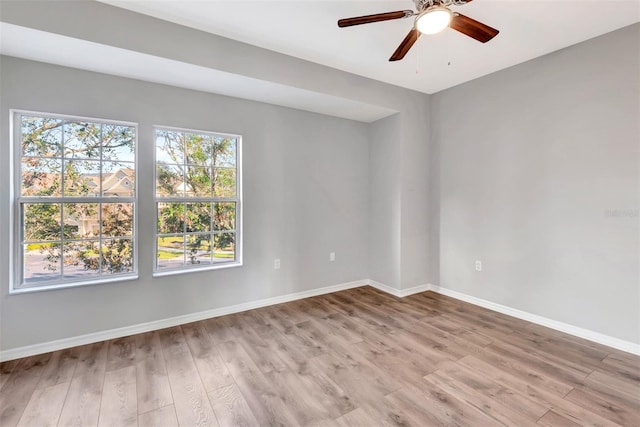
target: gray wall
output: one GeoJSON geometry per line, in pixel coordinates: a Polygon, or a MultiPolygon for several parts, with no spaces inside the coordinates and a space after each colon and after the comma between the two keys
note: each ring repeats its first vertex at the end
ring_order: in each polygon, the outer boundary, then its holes
{"type": "Polygon", "coordinates": [[[429,143],[430,117],[428,96],[421,102],[417,102],[412,110],[380,120],[370,125],[370,164],[371,174],[370,197],[371,207],[369,224],[370,242],[370,279],[400,290],[436,282],[429,260],[431,256],[430,241],[436,234],[436,230],[430,228],[430,193],[424,189],[429,185],[431,147],[429,143]]]}
{"type": "Polygon", "coordinates": [[[367,124],[247,101],[6,57],[1,57],[1,98],[0,181],[4,183],[0,191],[0,279],[1,345],[7,349],[166,318],[361,279],[368,277],[369,146],[367,124]],[[8,296],[9,250],[9,203],[10,145],[8,128],[9,108],[139,122],[139,280],[126,282],[8,296]],[[152,279],[154,218],[153,189],[153,124],[235,133],[243,136],[244,238],[244,267],[152,279]],[[274,258],[281,258],[282,269],[273,270],[274,258]],[[329,262],[329,251],[336,251],[336,262],[329,262]]]}
{"type": "Polygon", "coordinates": [[[639,217],[640,74],[639,57],[640,23],[437,94],[432,97],[434,130],[433,136],[440,175],[440,285],[477,297],[636,343],[640,343],[639,217]],[[483,272],[474,271],[474,260],[483,261],[483,272]],[[615,210],[625,211],[622,216],[610,215],[615,210]]]}
{"type": "Polygon", "coordinates": [[[401,146],[398,136],[401,131],[400,115],[395,115],[376,122],[370,125],[370,168],[371,172],[370,183],[369,240],[370,238],[369,253],[370,265],[369,278],[389,286],[400,289],[401,281],[401,199],[400,158],[401,146]]]}

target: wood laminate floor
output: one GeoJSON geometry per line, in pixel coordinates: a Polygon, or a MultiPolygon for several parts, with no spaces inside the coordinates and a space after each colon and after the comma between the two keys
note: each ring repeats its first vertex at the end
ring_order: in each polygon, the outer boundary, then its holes
{"type": "Polygon", "coordinates": [[[616,350],[430,292],[397,299],[367,286],[152,332],[6,362],[0,365],[0,426],[257,426],[261,425],[306,426],[576,426],[640,426],[640,358],[616,350]]]}

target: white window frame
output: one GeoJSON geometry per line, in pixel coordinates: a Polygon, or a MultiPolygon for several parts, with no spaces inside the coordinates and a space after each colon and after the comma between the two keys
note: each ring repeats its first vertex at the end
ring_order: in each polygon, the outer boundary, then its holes
{"type": "Polygon", "coordinates": [[[9,279],[10,287],[9,294],[17,294],[46,291],[75,287],[134,280],[139,278],[138,261],[138,233],[137,229],[139,204],[138,197],[138,174],[139,164],[138,157],[139,131],[137,123],[121,120],[105,119],[90,117],[16,109],[10,109],[9,131],[11,136],[10,165],[10,175],[11,179],[10,188],[11,208],[10,212],[11,232],[9,237],[10,251],[10,275],[9,279]],[[22,177],[21,172],[22,157],[21,142],[21,115],[72,121],[82,121],[110,125],[127,126],[135,129],[134,150],[134,197],[94,196],[57,196],[53,197],[37,196],[21,196],[22,177]],[[131,272],[112,274],[100,274],[96,276],[74,279],[64,278],[61,270],[60,279],[45,281],[38,285],[25,285],[24,278],[23,228],[21,214],[21,203],[117,203],[120,202],[133,204],[133,220],[131,241],[133,248],[132,260],[133,268],[131,272]]]}
{"type": "MultiPolygon", "coordinates": [[[[154,258],[153,277],[158,277],[205,271],[239,267],[243,265],[243,227],[242,184],[242,135],[205,130],[192,129],[161,125],[154,125],[153,130],[154,174],[153,172],[155,222],[154,245],[154,258]],[[157,159],[156,138],[157,130],[215,136],[236,139],[236,198],[205,197],[158,197],[156,189],[157,181],[157,159]],[[167,202],[183,203],[204,202],[212,203],[221,202],[235,202],[236,210],[235,215],[236,221],[235,232],[235,260],[230,262],[223,262],[204,265],[185,265],[181,267],[160,269],[157,262],[158,246],[158,239],[162,233],[158,233],[158,204],[167,202]]],[[[212,230],[211,235],[219,234],[212,230]]]]}

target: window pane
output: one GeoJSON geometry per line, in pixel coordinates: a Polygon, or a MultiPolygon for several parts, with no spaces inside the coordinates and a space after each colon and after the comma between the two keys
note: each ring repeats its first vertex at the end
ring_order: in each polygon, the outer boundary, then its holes
{"type": "Polygon", "coordinates": [[[184,266],[184,239],[183,235],[175,236],[159,237],[158,240],[157,265],[159,269],[175,268],[184,266]]]}
{"type": "Polygon", "coordinates": [[[230,167],[235,168],[236,164],[236,138],[229,138],[217,137],[214,139],[213,158],[213,165],[216,167],[230,167]]]}
{"type": "Polygon", "coordinates": [[[235,203],[232,202],[228,203],[214,203],[214,230],[231,230],[235,229],[235,203]]]}
{"type": "Polygon", "coordinates": [[[64,243],[64,278],[79,278],[89,276],[95,276],[100,274],[100,245],[98,240],[87,240],[85,241],[73,241],[64,243]]]}
{"type": "Polygon", "coordinates": [[[203,235],[187,235],[187,255],[186,260],[188,265],[205,264],[211,264],[212,260],[211,241],[211,235],[207,234],[203,235]]]}
{"type": "Polygon", "coordinates": [[[121,273],[126,273],[134,271],[133,260],[133,243],[131,239],[121,238],[119,239],[105,239],[102,243],[102,272],[114,274],[121,273]]]}
{"type": "Polygon", "coordinates": [[[186,196],[197,197],[210,197],[212,193],[211,170],[210,168],[202,167],[188,166],[186,172],[186,178],[185,182],[186,196]]]}
{"type": "Polygon", "coordinates": [[[206,232],[211,231],[211,222],[212,218],[211,211],[211,203],[186,203],[186,232],[206,232]]]}
{"type": "Polygon", "coordinates": [[[77,239],[95,237],[99,235],[99,211],[97,203],[65,203],[63,206],[64,211],[63,215],[64,219],[64,237],[70,239],[77,239]]]}
{"type": "Polygon", "coordinates": [[[156,195],[161,197],[174,196],[184,196],[184,191],[185,189],[183,175],[183,167],[178,165],[157,165],[156,170],[156,195]]]}
{"type": "Polygon", "coordinates": [[[62,152],[62,120],[50,118],[45,118],[25,116],[21,116],[22,154],[24,156],[60,157],[62,152]]]}
{"type": "Polygon", "coordinates": [[[135,137],[135,128],[127,126],[121,126],[108,124],[104,124],[102,131],[102,156],[103,160],[113,160],[134,162],[135,158],[135,151],[134,147],[135,137]]]}
{"type": "Polygon", "coordinates": [[[219,234],[214,234],[214,262],[229,262],[235,260],[235,233],[223,233],[219,234]]]}
{"type": "Polygon", "coordinates": [[[184,232],[185,220],[185,205],[182,203],[158,203],[158,233],[162,234],[179,233],[184,232]]]}
{"type": "Polygon", "coordinates": [[[64,153],[65,157],[82,158],[87,159],[91,158],[96,159],[100,159],[100,150],[101,124],[86,122],[65,122],[64,127],[64,153]]]}
{"type": "Polygon", "coordinates": [[[130,197],[134,196],[135,190],[135,173],[134,164],[123,162],[113,162],[107,161],[102,163],[102,173],[101,177],[102,181],[102,192],[103,196],[109,196],[130,197]]]}
{"type": "Polygon", "coordinates": [[[62,171],[62,161],[59,159],[22,157],[21,166],[21,196],[60,196],[62,189],[61,181],[62,171]]]}
{"type": "Polygon", "coordinates": [[[236,197],[236,170],[231,168],[214,168],[214,197],[236,197]]]}
{"type": "Polygon", "coordinates": [[[186,139],[185,135],[181,132],[176,132],[157,129],[156,132],[156,162],[161,163],[184,164],[185,161],[184,154],[186,139]]]}
{"type": "Polygon", "coordinates": [[[206,135],[190,134],[186,134],[186,163],[191,165],[204,166],[211,166],[212,137],[206,135]]]}
{"type": "Polygon", "coordinates": [[[24,275],[23,280],[25,284],[30,285],[36,284],[43,281],[60,279],[61,269],[60,244],[54,243],[46,243],[44,244],[28,244],[23,246],[24,260],[23,269],[24,275]]]}
{"type": "Polygon", "coordinates": [[[21,240],[23,281],[14,288],[22,286],[39,287],[38,283],[49,282],[44,286],[67,282],[84,277],[97,279],[110,274],[134,271],[134,211],[136,155],[136,126],[103,123],[89,119],[75,119],[34,117],[27,115],[15,115],[14,120],[19,119],[21,155],[16,165],[21,168],[20,191],[15,200],[22,210],[19,216],[21,240]],[[70,203],[70,198],[91,197],[91,203],[70,203]],[[127,203],[116,203],[109,196],[128,198],[127,203]],[[56,203],[44,203],[47,196],[58,198],[56,203]]]}
{"type": "Polygon", "coordinates": [[[61,205],[57,203],[24,203],[22,209],[23,239],[25,242],[34,241],[48,241],[61,240],[61,205]]]}
{"type": "Polygon", "coordinates": [[[100,191],[100,185],[99,181],[100,171],[100,162],[88,160],[71,160],[65,161],[64,180],[64,196],[98,196],[100,191]]]}
{"type": "Polygon", "coordinates": [[[133,236],[133,203],[104,203],[102,206],[102,228],[101,230],[102,236],[110,236],[114,237],[125,236],[133,236]]]}
{"type": "Polygon", "coordinates": [[[158,269],[169,268],[191,267],[201,265],[209,265],[213,262],[232,262],[236,260],[235,250],[237,195],[237,154],[239,139],[208,133],[156,130],[156,198],[160,198],[158,206],[158,238],[158,269]],[[227,202],[216,199],[231,199],[227,202]],[[174,200],[182,203],[168,203],[174,200]],[[183,240],[177,241],[181,235],[183,240]],[[161,235],[174,236],[170,238],[161,235]]]}

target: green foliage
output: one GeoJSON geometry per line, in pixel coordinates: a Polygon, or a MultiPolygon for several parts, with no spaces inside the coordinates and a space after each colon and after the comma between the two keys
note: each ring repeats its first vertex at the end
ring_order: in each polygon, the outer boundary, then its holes
{"type": "Polygon", "coordinates": [[[182,203],[163,203],[159,205],[158,220],[158,231],[163,234],[176,233],[180,233],[184,232],[185,205],[182,203]]]}
{"type": "MultiPolygon", "coordinates": [[[[21,196],[84,196],[98,195],[101,160],[117,160],[134,161],[135,129],[131,127],[87,122],[72,122],[56,119],[22,116],[22,171],[21,196]],[[60,193],[64,181],[64,195],[60,193]],[[91,179],[96,176],[97,183],[91,179]],[[61,167],[64,161],[64,173],[61,167]]],[[[133,267],[132,240],[123,237],[132,236],[133,220],[132,203],[23,203],[23,239],[28,242],[25,249],[29,251],[37,250],[44,255],[46,269],[55,271],[59,268],[61,256],[65,266],[80,266],[85,270],[101,271],[112,273],[131,271],[133,267]],[[94,224],[89,230],[81,229],[88,224],[94,224]],[[61,249],[64,241],[64,255],[61,249]],[[49,241],[53,243],[36,243],[49,241]],[[89,238],[93,240],[77,240],[89,238]]]]}
{"type": "Polygon", "coordinates": [[[62,145],[62,136],[61,129],[63,124],[62,120],[46,118],[22,116],[22,152],[24,156],[60,156],[62,145]]]}
{"type": "Polygon", "coordinates": [[[162,234],[183,234],[186,240],[168,241],[167,237],[159,239],[158,260],[169,260],[178,257],[167,249],[175,244],[186,251],[186,259],[188,263],[195,264],[212,255],[216,258],[234,258],[236,204],[232,202],[188,202],[189,197],[211,198],[236,197],[236,139],[218,136],[162,130],[156,132],[156,150],[157,168],[156,195],[160,197],[185,197],[185,202],[167,202],[158,204],[158,232],[162,234]],[[212,233],[229,229],[229,233],[212,233]]]}
{"type": "Polygon", "coordinates": [[[159,196],[178,195],[194,196],[206,197],[212,194],[218,197],[235,197],[236,140],[232,138],[227,138],[162,130],[157,130],[157,139],[156,156],[158,160],[157,171],[157,192],[159,196]]]}
{"type": "Polygon", "coordinates": [[[29,241],[37,241],[60,240],[62,231],[61,222],[61,204],[32,203],[23,205],[24,225],[24,240],[29,241]]]}

